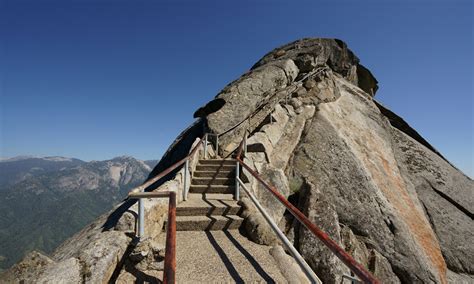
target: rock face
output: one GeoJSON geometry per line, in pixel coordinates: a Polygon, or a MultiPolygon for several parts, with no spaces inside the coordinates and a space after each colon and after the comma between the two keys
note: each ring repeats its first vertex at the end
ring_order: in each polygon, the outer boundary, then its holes
{"type": "MultiPolygon", "coordinates": [[[[251,71],[227,86],[210,104],[217,107],[205,106],[196,112],[197,116],[205,118],[210,132],[219,133],[221,154],[226,156],[233,152],[247,131],[248,152],[244,160],[286,196],[336,241],[353,253],[356,258],[384,282],[392,283],[407,282],[445,283],[456,275],[469,280],[473,273],[472,263],[468,257],[473,255],[472,213],[474,204],[474,182],[451,165],[425,140],[402,119],[373,99],[378,82],[342,41],[329,39],[303,39],[278,48],[266,55],[252,67],[251,71]]],[[[340,283],[342,274],[348,272],[347,268],[317,240],[290,217],[282,218],[285,209],[256,181],[247,175],[250,186],[260,201],[293,239],[297,247],[310,264],[326,283],[340,283]]],[[[255,211],[247,210],[245,226],[251,238],[260,243],[274,243],[271,233],[255,211]]]]}
{"type": "MultiPolygon", "coordinates": [[[[285,196],[342,247],[384,283],[472,283],[474,279],[474,235],[473,230],[474,182],[452,165],[400,117],[374,100],[378,82],[341,40],[331,39],[302,39],[273,50],[256,63],[249,72],[227,86],[210,102],[196,111],[195,116],[200,118],[179,136],[151,174],[150,178],[186,155],[197,137],[208,131],[219,135],[219,154],[224,157],[232,156],[245,135],[248,148],[243,160],[285,196]]],[[[51,259],[42,260],[36,272],[44,279],[67,262],[71,268],[79,264],[82,278],[87,282],[115,280],[125,282],[134,280],[132,271],[147,275],[160,250],[149,246],[135,248],[129,236],[133,234],[135,206],[124,202],[104,220],[99,220],[59,248],[51,259]],[[96,241],[99,247],[92,252],[89,239],[96,241]],[[96,261],[95,254],[101,255],[105,262],[96,261]]],[[[318,240],[289,215],[278,201],[244,170],[241,177],[268,212],[280,226],[324,283],[341,283],[342,275],[350,273],[347,267],[318,240]]],[[[277,245],[278,240],[248,198],[242,195],[244,229],[250,239],[258,243],[277,245]]],[[[166,208],[162,203],[154,203],[148,207],[148,226],[152,227],[152,239],[158,238],[166,208]]],[[[179,192],[182,182],[182,170],[177,169],[160,188],[179,192]]],[[[272,252],[283,261],[286,256],[281,248],[272,252]]],[[[24,280],[35,274],[31,270],[23,269],[24,280]]],[[[20,270],[15,266],[7,275],[20,270]]],[[[76,272],[70,270],[67,275],[76,276],[76,272]]]]}

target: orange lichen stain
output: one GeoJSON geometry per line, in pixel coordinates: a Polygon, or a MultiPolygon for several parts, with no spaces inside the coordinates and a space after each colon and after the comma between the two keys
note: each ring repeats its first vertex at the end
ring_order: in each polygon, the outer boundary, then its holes
{"type": "Polygon", "coordinates": [[[441,283],[447,283],[446,274],[447,268],[437,239],[428,221],[420,210],[417,209],[415,202],[409,195],[406,185],[401,176],[394,156],[391,150],[391,143],[382,137],[379,133],[384,133],[385,129],[381,128],[377,129],[378,124],[370,123],[365,114],[367,111],[365,106],[362,106],[352,99],[351,95],[346,95],[341,97],[337,104],[324,104],[320,109],[328,119],[333,126],[346,141],[363,164],[375,185],[398,213],[403,222],[407,225],[415,240],[423,251],[431,265],[438,273],[438,278],[441,283]],[[344,111],[349,108],[352,111],[344,111]]]}
{"type": "Polygon", "coordinates": [[[434,232],[423,214],[417,208],[414,202],[409,195],[405,184],[402,179],[395,161],[391,162],[385,158],[391,159],[385,155],[378,149],[377,144],[372,141],[371,137],[365,137],[366,145],[371,151],[364,151],[363,161],[366,167],[369,171],[377,187],[381,189],[384,195],[392,205],[396,209],[403,220],[408,226],[414,236],[416,241],[421,247],[433,265],[438,271],[439,278],[442,283],[447,283],[446,274],[447,267],[441,252],[439,244],[434,232]],[[381,164],[382,167],[377,167],[381,164]]]}

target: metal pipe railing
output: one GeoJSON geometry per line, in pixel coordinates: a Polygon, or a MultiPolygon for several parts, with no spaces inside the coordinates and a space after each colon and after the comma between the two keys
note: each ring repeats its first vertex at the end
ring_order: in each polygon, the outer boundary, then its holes
{"type": "MultiPolygon", "coordinates": [[[[180,166],[192,157],[199,147],[202,142],[203,144],[203,139],[200,139],[200,142],[197,144],[195,146],[187,156],[172,165],[151,179],[147,181],[141,185],[131,190],[131,192],[141,192],[143,191],[150,186],[180,166]]],[[[208,137],[206,133],[205,138],[208,137]]]]}
{"type": "Polygon", "coordinates": [[[257,172],[256,172],[246,164],[245,164],[241,158],[244,143],[246,136],[241,142],[238,149],[236,159],[240,165],[248,171],[249,171],[251,175],[276,197],[297,220],[301,223],[315,236],[339,258],[348,268],[364,282],[373,284],[380,283],[379,281],[350,255],[343,249],[323,231],[309,220],[300,210],[293,205],[272,186],[267,183],[261,178],[257,172]]]}
{"type": "Polygon", "coordinates": [[[240,178],[240,165],[238,161],[236,163],[236,170],[235,187],[235,192],[234,199],[238,201],[240,198],[240,187],[239,189],[240,183],[239,184],[240,178]]]}
{"type": "Polygon", "coordinates": [[[215,149],[215,154],[218,155],[219,145],[219,134],[210,133],[206,133],[204,139],[205,137],[204,148],[204,158],[207,159],[207,155],[208,153],[207,149],[208,139],[209,136],[215,136],[215,144],[216,142],[215,149]]]}
{"type": "Polygon", "coordinates": [[[258,201],[254,196],[247,188],[243,182],[238,177],[237,180],[240,184],[246,193],[269,224],[272,229],[276,234],[288,250],[293,256],[308,278],[312,283],[321,284],[322,282],[313,271],[301,255],[291,243],[285,235],[279,228],[278,226],[269,215],[258,201]]]}
{"type": "MultiPolygon", "coordinates": [[[[185,164],[183,180],[183,200],[187,200],[188,186],[188,179],[190,175],[189,170],[189,160],[192,158],[203,141],[207,141],[207,134],[205,134],[204,139],[200,139],[199,143],[197,143],[188,155],[184,158],[175,163],[157,175],[136,188],[132,189],[127,198],[138,199],[138,222],[137,237],[142,240],[145,236],[144,211],[144,198],[162,198],[169,197],[168,217],[166,243],[163,283],[175,283],[176,261],[176,192],[144,192],[144,190],[155,183],[159,180],[167,175],[180,166],[185,164]]],[[[206,150],[207,142],[204,146],[206,150]]]]}
{"type": "Polygon", "coordinates": [[[168,218],[165,254],[164,270],[163,283],[168,284],[176,283],[175,274],[176,276],[176,195],[174,192],[170,192],[169,201],[168,218]]]}
{"type": "Polygon", "coordinates": [[[144,237],[144,203],[142,198],[138,198],[138,238],[141,239],[144,237]]]}
{"type": "Polygon", "coordinates": [[[189,160],[188,158],[185,162],[184,172],[183,189],[183,200],[185,201],[187,200],[188,190],[189,187],[188,186],[189,166],[189,160]]]}
{"type": "Polygon", "coordinates": [[[139,238],[144,238],[144,211],[143,206],[144,198],[169,198],[168,218],[167,227],[164,270],[163,283],[175,283],[176,261],[176,193],[171,191],[165,192],[146,192],[130,193],[128,197],[132,199],[138,199],[139,207],[139,225],[138,223],[139,238]]]}

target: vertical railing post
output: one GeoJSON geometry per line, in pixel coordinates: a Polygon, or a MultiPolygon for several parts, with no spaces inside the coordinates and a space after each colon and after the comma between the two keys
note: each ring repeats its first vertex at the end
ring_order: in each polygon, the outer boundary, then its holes
{"type": "Polygon", "coordinates": [[[165,259],[164,267],[163,284],[172,284],[176,283],[176,228],[176,192],[170,192],[169,195],[168,221],[166,236],[165,259]]]}
{"type": "Polygon", "coordinates": [[[144,236],[144,202],[142,198],[138,198],[138,235],[139,239],[142,239],[144,236]]]}
{"type": "Polygon", "coordinates": [[[240,169],[239,161],[236,161],[236,170],[235,187],[235,200],[239,201],[239,195],[240,185],[239,181],[240,175],[240,169]]]}
{"type": "Polygon", "coordinates": [[[184,179],[183,186],[184,184],[183,191],[183,200],[185,201],[187,200],[188,190],[188,185],[189,167],[189,160],[187,159],[185,163],[184,174],[184,179]]]}
{"type": "Polygon", "coordinates": [[[247,153],[247,135],[245,135],[244,140],[244,148],[243,150],[244,154],[244,158],[247,153]]]}
{"type": "Polygon", "coordinates": [[[218,135],[214,136],[216,137],[216,154],[215,152],[217,158],[218,154],[219,144],[219,139],[218,135]]]}
{"type": "Polygon", "coordinates": [[[207,148],[208,136],[209,135],[205,134],[204,147],[204,159],[207,159],[207,148]]]}

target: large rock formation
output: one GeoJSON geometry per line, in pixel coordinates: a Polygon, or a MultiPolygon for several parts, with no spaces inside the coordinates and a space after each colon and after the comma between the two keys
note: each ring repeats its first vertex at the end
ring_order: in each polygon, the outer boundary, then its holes
{"type": "MultiPolygon", "coordinates": [[[[246,131],[249,132],[247,162],[291,200],[317,224],[348,250],[356,249],[356,258],[386,282],[428,282],[446,283],[455,272],[470,281],[474,270],[468,256],[474,255],[472,213],[474,204],[473,181],[451,165],[425,140],[402,119],[373,99],[378,82],[342,41],[329,39],[303,39],[275,49],[255,64],[251,71],[229,85],[211,102],[197,111],[195,115],[206,118],[210,132],[221,133],[220,142],[221,154],[225,156],[234,151],[246,131]]],[[[256,195],[277,220],[286,228],[301,252],[327,283],[339,283],[341,274],[348,271],[324,246],[290,218],[282,218],[284,209],[257,183],[250,178],[250,183],[256,195]]],[[[271,242],[266,228],[259,218],[249,214],[246,226],[251,237],[260,242],[271,242]]]]}
{"type": "MultiPolygon", "coordinates": [[[[472,258],[474,254],[473,233],[474,182],[453,166],[401,118],[375,101],[373,97],[378,88],[376,79],[342,41],[331,39],[303,39],[278,48],[266,55],[247,73],[227,86],[210,102],[196,111],[195,116],[200,118],[195,124],[184,131],[171,147],[151,176],[186,155],[196,137],[204,134],[203,125],[210,132],[219,134],[219,155],[226,157],[232,154],[246,135],[248,148],[244,161],[271,183],[296,206],[384,283],[447,283],[474,282],[474,269],[472,258]]],[[[124,212],[136,210],[125,203],[111,214],[103,226],[95,225],[65,245],[54,255],[55,259],[43,261],[47,271],[57,271],[57,265],[70,260],[71,265],[89,269],[84,279],[92,281],[105,281],[88,268],[96,266],[105,271],[106,265],[89,260],[85,238],[99,240],[115,239],[112,261],[107,263],[116,271],[131,240],[126,233],[132,230],[130,214],[124,212]]],[[[341,275],[350,272],[324,245],[295,221],[269,193],[249,175],[244,173],[242,177],[315,271],[325,283],[341,283],[341,275]]],[[[247,198],[243,197],[245,228],[250,239],[265,244],[278,242],[247,198]]],[[[149,207],[155,221],[165,213],[162,204],[149,207]]],[[[180,170],[177,176],[163,185],[167,188],[180,188],[181,176],[180,170]]],[[[26,277],[35,273],[24,268],[26,277]]],[[[40,269],[43,279],[49,275],[40,269]]]]}

